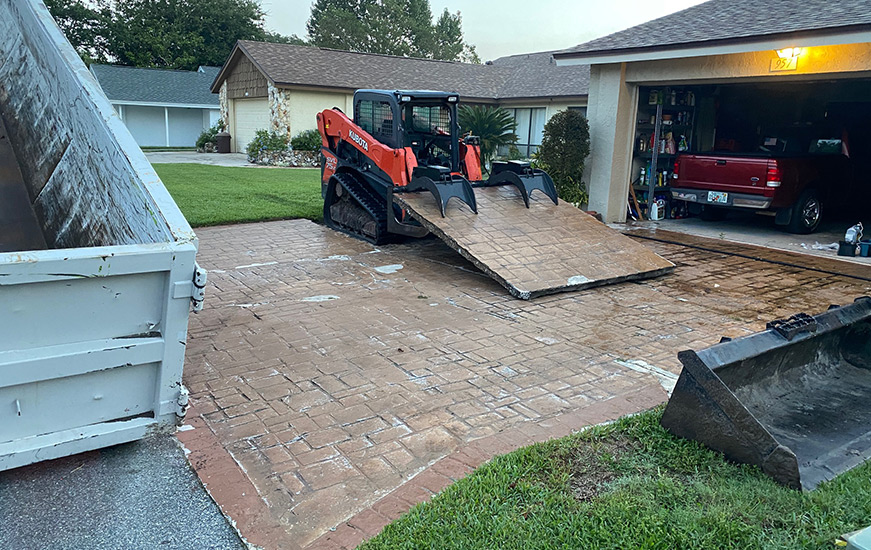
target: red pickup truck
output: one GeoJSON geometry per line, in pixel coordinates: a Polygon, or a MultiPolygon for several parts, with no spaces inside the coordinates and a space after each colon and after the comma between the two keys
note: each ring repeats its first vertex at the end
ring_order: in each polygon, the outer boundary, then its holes
{"type": "Polygon", "coordinates": [[[689,201],[691,212],[700,213],[704,219],[724,219],[728,209],[756,209],[776,212],[775,222],[795,233],[810,233],[817,229],[824,209],[849,200],[854,182],[854,167],[848,152],[846,134],[838,138],[809,137],[810,133],[793,129],[766,138],[755,153],[716,152],[701,154],[680,154],[675,162],[671,190],[673,199],[689,201]]]}

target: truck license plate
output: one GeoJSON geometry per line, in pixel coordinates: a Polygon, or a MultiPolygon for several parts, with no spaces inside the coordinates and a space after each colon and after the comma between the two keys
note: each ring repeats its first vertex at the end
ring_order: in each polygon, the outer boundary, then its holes
{"type": "Polygon", "coordinates": [[[728,193],[724,192],[720,192],[708,191],[708,202],[716,203],[720,203],[727,204],[728,202],[728,193]]]}

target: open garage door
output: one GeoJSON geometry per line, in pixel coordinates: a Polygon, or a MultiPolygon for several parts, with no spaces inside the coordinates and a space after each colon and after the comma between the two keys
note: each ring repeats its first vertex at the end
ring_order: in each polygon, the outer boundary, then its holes
{"type": "Polygon", "coordinates": [[[233,129],[234,151],[244,153],[248,144],[255,136],[256,130],[269,129],[270,123],[268,100],[264,99],[240,99],[234,100],[234,122],[233,129]]]}
{"type": "Polygon", "coordinates": [[[805,210],[822,212],[820,225],[813,229],[826,234],[817,238],[828,243],[843,238],[844,230],[858,221],[871,222],[871,180],[868,176],[871,159],[871,80],[855,78],[819,81],[783,80],[747,83],[728,83],[687,86],[640,87],[633,161],[633,187],[638,205],[630,199],[630,212],[649,220],[651,213],[647,203],[657,204],[656,214],[665,218],[705,217],[712,226],[723,220],[747,219],[745,228],[776,232],[786,228],[802,234],[795,221],[805,210]]]}

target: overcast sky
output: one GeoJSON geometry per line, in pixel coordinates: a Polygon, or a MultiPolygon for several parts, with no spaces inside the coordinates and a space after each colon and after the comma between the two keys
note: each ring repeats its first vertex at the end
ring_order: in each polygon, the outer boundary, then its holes
{"type": "MultiPolygon", "coordinates": [[[[566,48],[700,3],[700,0],[430,0],[433,13],[436,17],[446,8],[453,13],[461,11],[466,41],[476,46],[482,61],[513,54],[566,48]]],[[[261,4],[267,15],[266,22],[269,29],[286,35],[295,34],[305,37],[305,23],[309,16],[312,0],[261,0],[261,4]]]]}

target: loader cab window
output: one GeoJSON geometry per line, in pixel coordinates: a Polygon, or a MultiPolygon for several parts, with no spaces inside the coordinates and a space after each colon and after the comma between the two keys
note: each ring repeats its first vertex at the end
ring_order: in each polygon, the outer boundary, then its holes
{"type": "Polygon", "coordinates": [[[451,109],[445,104],[418,105],[405,105],[403,109],[403,121],[407,136],[406,146],[411,147],[420,165],[440,166],[451,167],[451,132],[452,124],[451,109]]]}
{"type": "Polygon", "coordinates": [[[356,121],[359,126],[381,143],[392,145],[394,140],[393,123],[393,112],[390,103],[367,100],[362,100],[357,102],[357,112],[356,121]]]}
{"type": "Polygon", "coordinates": [[[450,110],[445,106],[410,106],[411,116],[410,132],[433,135],[449,135],[451,122],[450,117],[450,110]]]}

